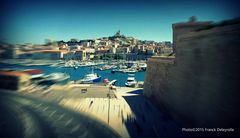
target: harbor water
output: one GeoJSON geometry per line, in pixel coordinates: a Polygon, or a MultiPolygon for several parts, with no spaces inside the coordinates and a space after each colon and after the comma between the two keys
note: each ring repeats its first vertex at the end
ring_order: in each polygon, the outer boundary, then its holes
{"type": "MultiPolygon", "coordinates": [[[[66,73],[70,75],[70,80],[74,81],[75,80],[79,80],[83,78],[84,76],[85,75],[92,72],[92,68],[90,67],[80,67],[76,69],[69,67],[53,67],[46,65],[25,66],[21,65],[13,64],[7,64],[1,63],[0,66],[0,68],[4,68],[21,69],[36,69],[43,70],[46,75],[51,73],[58,72],[66,73]]],[[[127,79],[128,75],[127,73],[121,73],[117,72],[115,73],[111,73],[111,70],[106,70],[102,71],[98,70],[94,70],[94,73],[96,73],[100,75],[102,77],[101,82],[105,79],[112,80],[116,79],[117,81],[116,85],[119,86],[125,86],[125,83],[127,79]]],[[[135,77],[137,81],[144,81],[144,78],[145,72],[137,72],[133,74],[135,74],[135,77]]]]}

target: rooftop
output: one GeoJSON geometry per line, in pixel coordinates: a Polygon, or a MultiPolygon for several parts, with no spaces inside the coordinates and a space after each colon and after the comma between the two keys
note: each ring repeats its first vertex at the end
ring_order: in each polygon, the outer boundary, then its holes
{"type": "Polygon", "coordinates": [[[68,51],[66,50],[36,50],[32,52],[38,52],[51,53],[60,53],[58,52],[68,53],[68,51]]]}
{"type": "Polygon", "coordinates": [[[0,71],[0,75],[11,76],[19,76],[26,75],[26,73],[19,71],[0,71]]]}

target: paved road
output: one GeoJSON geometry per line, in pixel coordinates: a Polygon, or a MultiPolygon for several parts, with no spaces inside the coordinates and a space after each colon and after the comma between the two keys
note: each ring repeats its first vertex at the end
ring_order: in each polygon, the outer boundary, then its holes
{"type": "Polygon", "coordinates": [[[48,137],[52,138],[57,137],[91,137],[119,137],[116,132],[107,126],[101,123],[94,119],[80,113],[76,113],[69,110],[63,108],[53,103],[48,102],[35,98],[16,94],[12,93],[4,93],[0,92],[0,110],[1,114],[0,121],[1,137],[31,137],[38,138],[42,137],[46,138],[48,137]]]}
{"type": "Polygon", "coordinates": [[[78,87],[80,86],[74,87],[56,86],[51,88],[51,90],[46,93],[40,91],[32,93],[22,93],[31,96],[36,97],[56,103],[64,107],[86,115],[91,116],[99,120],[108,125],[117,132],[120,136],[125,138],[134,137],[140,138],[151,137],[165,137],[167,136],[179,138],[180,137],[186,137],[182,133],[180,126],[166,115],[161,112],[147,99],[142,95],[142,92],[133,92],[139,89],[128,88],[126,87],[118,87],[116,91],[109,91],[108,87],[78,87]],[[87,89],[87,92],[82,93],[80,89],[87,89]],[[109,92],[113,96],[108,97],[109,92]]]}

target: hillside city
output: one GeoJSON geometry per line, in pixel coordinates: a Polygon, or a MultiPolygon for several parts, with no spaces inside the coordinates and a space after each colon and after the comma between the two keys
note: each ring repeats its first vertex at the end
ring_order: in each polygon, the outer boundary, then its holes
{"type": "Polygon", "coordinates": [[[119,30],[112,36],[95,39],[80,40],[76,39],[72,39],[66,42],[62,40],[60,41],[53,41],[47,38],[45,44],[39,45],[41,44],[32,44],[28,43],[20,45],[12,45],[1,42],[3,43],[0,46],[0,58],[15,59],[17,58],[22,59],[30,59],[61,60],[59,59],[68,60],[102,60],[113,59],[118,60],[116,59],[133,60],[145,60],[150,57],[154,55],[161,55],[168,54],[172,53],[172,44],[170,41],[156,42],[155,41],[139,40],[133,37],[129,37],[121,34],[119,30]]]}

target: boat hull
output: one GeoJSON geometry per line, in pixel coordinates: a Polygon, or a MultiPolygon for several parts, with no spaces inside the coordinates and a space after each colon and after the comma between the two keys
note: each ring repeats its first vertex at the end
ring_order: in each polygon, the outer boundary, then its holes
{"type": "Polygon", "coordinates": [[[137,85],[135,83],[129,84],[131,83],[125,83],[125,86],[128,87],[135,87],[137,85]]]}
{"type": "Polygon", "coordinates": [[[99,77],[93,80],[91,81],[96,82],[100,82],[101,81],[101,77],[99,77]]]}
{"type": "Polygon", "coordinates": [[[97,78],[90,80],[81,80],[81,83],[96,83],[101,81],[101,77],[97,77],[97,78]]]}

